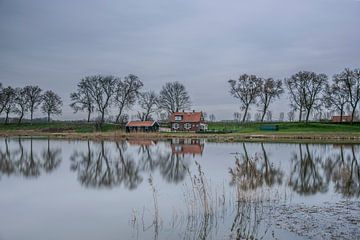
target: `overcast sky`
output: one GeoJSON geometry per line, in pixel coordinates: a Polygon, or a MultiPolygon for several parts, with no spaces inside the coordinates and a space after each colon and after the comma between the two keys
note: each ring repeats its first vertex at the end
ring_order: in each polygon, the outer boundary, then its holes
{"type": "MultiPolygon", "coordinates": [[[[82,118],[81,114],[74,115],[69,107],[69,93],[74,90],[78,81],[86,75],[99,74],[111,74],[122,77],[130,73],[138,75],[145,84],[145,89],[159,90],[163,84],[169,81],[181,81],[189,91],[193,104],[193,108],[215,114],[218,119],[232,119],[233,112],[239,111],[239,105],[236,99],[229,97],[227,80],[236,78],[243,73],[250,73],[265,77],[284,78],[300,70],[306,70],[325,73],[330,76],[346,67],[360,67],[360,1],[356,0],[227,0],[223,1],[203,0],[129,0],[99,1],[85,0],[81,1],[67,0],[58,1],[42,0],[0,0],[0,81],[3,85],[22,86],[29,84],[37,84],[42,88],[55,90],[64,99],[63,118],[67,119],[82,118]]],[[[271,107],[277,119],[279,111],[288,111],[287,101],[283,98],[271,107]]],[[[256,107],[251,108],[255,113],[256,107]]]]}

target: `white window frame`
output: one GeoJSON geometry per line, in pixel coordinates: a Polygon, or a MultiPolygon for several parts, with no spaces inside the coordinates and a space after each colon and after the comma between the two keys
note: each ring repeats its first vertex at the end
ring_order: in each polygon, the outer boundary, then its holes
{"type": "Polygon", "coordinates": [[[184,126],[184,128],[188,130],[191,129],[192,124],[190,123],[185,123],[184,126]]]}
{"type": "Polygon", "coordinates": [[[180,115],[175,115],[175,121],[182,121],[182,116],[180,115]]]}
{"type": "Polygon", "coordinates": [[[173,129],[177,130],[178,128],[179,130],[179,123],[173,123],[173,127],[172,125],[173,129]]]}

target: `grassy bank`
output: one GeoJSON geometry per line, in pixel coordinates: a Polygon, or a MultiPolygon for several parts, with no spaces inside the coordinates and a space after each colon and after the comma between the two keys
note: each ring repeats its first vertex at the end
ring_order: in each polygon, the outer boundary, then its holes
{"type": "Polygon", "coordinates": [[[360,133],[360,123],[353,123],[355,124],[345,123],[340,124],[332,123],[327,123],[313,122],[306,124],[307,123],[289,122],[283,122],[275,123],[277,122],[267,123],[244,123],[246,124],[231,122],[218,122],[214,123],[209,123],[209,130],[226,131],[230,131],[236,133],[264,133],[267,131],[260,131],[260,126],[265,125],[279,125],[279,131],[271,131],[272,134],[281,133],[331,133],[329,134],[338,133],[360,133]]]}
{"type": "Polygon", "coordinates": [[[121,130],[120,126],[115,124],[105,124],[101,127],[96,127],[94,123],[74,122],[62,122],[40,123],[37,122],[32,124],[28,123],[17,124],[13,123],[9,124],[0,124],[0,132],[9,131],[31,131],[55,133],[70,132],[80,133],[101,132],[108,132],[112,131],[121,130]]]}
{"type": "Polygon", "coordinates": [[[213,132],[205,133],[181,132],[134,133],[125,133],[118,124],[105,124],[99,129],[93,124],[74,122],[53,122],[51,123],[36,123],[32,124],[26,123],[20,125],[14,124],[7,124],[9,125],[0,124],[0,136],[44,136],[53,138],[70,139],[112,140],[133,139],[151,139],[155,140],[173,138],[206,138],[210,141],[219,142],[233,142],[248,141],[257,142],[261,141],[276,142],[315,142],[320,143],[324,142],[335,143],[339,142],[354,143],[360,143],[360,123],[350,124],[316,123],[303,124],[305,123],[270,123],[279,125],[279,131],[260,131],[260,126],[266,124],[254,123],[241,124],[237,123],[226,123],[218,122],[209,124],[209,129],[213,132]],[[219,130],[219,133],[214,132],[219,130]]]}

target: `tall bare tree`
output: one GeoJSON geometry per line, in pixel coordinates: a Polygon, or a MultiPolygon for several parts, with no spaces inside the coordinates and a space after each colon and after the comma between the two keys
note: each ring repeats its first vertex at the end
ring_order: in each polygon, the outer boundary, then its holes
{"type": "Polygon", "coordinates": [[[245,122],[248,112],[250,105],[256,103],[256,98],[261,90],[262,80],[258,77],[254,75],[250,75],[244,74],[240,76],[238,80],[229,80],[228,82],[230,85],[230,94],[234,97],[239,99],[241,103],[241,109],[245,111],[243,117],[242,122],[245,122]]]}
{"type": "Polygon", "coordinates": [[[311,111],[321,105],[321,94],[327,82],[327,76],[324,74],[317,74],[313,72],[305,71],[300,71],[289,78],[285,80],[286,85],[289,91],[291,99],[291,103],[294,107],[294,109],[299,108],[299,121],[301,121],[303,110],[307,111],[306,112],[306,117],[305,121],[308,122],[311,111]]]}
{"type": "Polygon", "coordinates": [[[136,102],[138,96],[143,85],[142,81],[135,75],[131,74],[130,74],[124,78],[124,80],[119,79],[117,80],[115,92],[114,97],[114,102],[116,106],[118,109],[118,113],[116,118],[116,122],[120,122],[119,121],[124,110],[131,108],[136,102]]]}
{"type": "Polygon", "coordinates": [[[333,79],[333,83],[331,85],[329,84],[326,85],[324,93],[324,102],[325,106],[329,109],[332,109],[340,112],[340,124],[342,121],[344,112],[346,104],[348,103],[348,97],[346,89],[346,87],[342,81],[338,77],[338,75],[335,75],[333,79]]]}
{"type": "Polygon", "coordinates": [[[48,90],[43,94],[41,110],[42,110],[42,112],[47,114],[47,119],[49,123],[50,121],[51,114],[55,115],[59,115],[62,113],[62,109],[61,108],[63,103],[62,102],[61,98],[57,94],[50,90],[48,90]]]}
{"type": "Polygon", "coordinates": [[[30,116],[31,124],[33,119],[33,114],[34,112],[38,107],[41,103],[42,99],[42,89],[38,86],[33,86],[29,85],[24,87],[24,93],[26,97],[28,104],[28,108],[30,112],[30,116]]]}
{"type": "Polygon", "coordinates": [[[176,81],[177,82],[169,82],[165,84],[160,92],[160,94],[159,107],[169,113],[177,112],[181,110],[184,110],[190,108],[191,102],[190,97],[184,85],[176,81]]]}
{"type": "Polygon", "coordinates": [[[98,111],[100,112],[101,116],[101,124],[104,123],[105,115],[111,103],[111,100],[114,94],[115,90],[115,86],[117,79],[113,76],[109,76],[93,75],[95,76],[91,76],[85,77],[85,85],[88,90],[90,95],[94,102],[98,111]]]}
{"type": "Polygon", "coordinates": [[[86,78],[84,79],[83,79],[78,83],[76,92],[74,92],[70,94],[71,102],[70,106],[74,111],[75,113],[79,111],[86,111],[87,113],[87,122],[90,122],[91,113],[95,112],[94,111],[94,100],[91,96],[90,91],[88,87],[86,78]]]}
{"type": "Polygon", "coordinates": [[[6,99],[5,104],[3,110],[5,113],[6,114],[5,123],[6,125],[8,122],[9,114],[14,110],[15,102],[15,98],[16,94],[15,93],[15,89],[9,86],[9,87],[3,89],[2,91],[5,99],[6,99]]]}
{"type": "Polygon", "coordinates": [[[150,120],[151,116],[151,114],[155,113],[159,102],[157,94],[153,91],[147,91],[149,92],[144,92],[139,95],[139,99],[138,101],[140,106],[142,110],[138,112],[138,115],[141,121],[146,121],[150,120]]]}
{"type": "Polygon", "coordinates": [[[23,118],[25,113],[28,111],[29,107],[29,103],[25,93],[25,89],[23,88],[16,88],[15,91],[15,97],[14,101],[15,105],[14,112],[15,113],[19,115],[18,124],[20,124],[23,118]]]}
{"type": "Polygon", "coordinates": [[[358,106],[360,99],[360,69],[356,69],[352,70],[347,68],[344,71],[338,74],[334,77],[336,81],[337,81],[343,85],[348,99],[348,102],[351,108],[351,114],[352,118],[351,122],[353,122],[357,106],[358,106]]]}
{"type": "Polygon", "coordinates": [[[9,101],[12,99],[12,95],[10,95],[8,94],[8,90],[4,90],[7,88],[3,88],[2,84],[0,82],[0,115],[4,110],[6,106],[7,106],[9,101]]]}
{"type": "Polygon", "coordinates": [[[275,80],[271,78],[268,78],[263,80],[261,86],[259,94],[259,104],[262,105],[262,114],[261,119],[262,123],[268,110],[269,106],[275,99],[280,97],[280,96],[284,91],[282,87],[282,81],[280,80],[275,80]]]}

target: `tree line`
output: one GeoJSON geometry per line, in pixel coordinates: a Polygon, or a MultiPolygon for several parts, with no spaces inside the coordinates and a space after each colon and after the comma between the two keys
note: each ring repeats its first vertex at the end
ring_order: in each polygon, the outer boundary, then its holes
{"type": "MultiPolygon", "coordinates": [[[[243,112],[242,122],[245,122],[249,116],[249,110],[252,105],[260,106],[261,110],[261,114],[260,121],[264,121],[265,116],[268,115],[268,119],[271,119],[271,111],[269,111],[270,104],[274,102],[275,99],[279,99],[282,94],[287,90],[290,102],[291,111],[287,114],[290,120],[294,119],[295,112],[298,112],[299,122],[303,120],[307,123],[309,121],[310,113],[314,111],[320,111],[325,108],[333,110],[340,113],[340,122],[342,122],[345,110],[349,109],[351,116],[351,123],[354,120],[356,111],[359,105],[360,97],[360,69],[351,69],[347,68],[339,73],[334,75],[331,79],[325,74],[308,71],[301,71],[294,74],[290,77],[286,78],[282,81],[271,78],[264,78],[253,75],[243,74],[236,80],[229,79],[230,94],[239,100],[240,104],[240,108],[243,112]]],[[[235,113],[233,117],[239,118],[240,113],[235,113]]],[[[279,118],[285,118],[283,112],[279,118]]]]}
{"type": "Polygon", "coordinates": [[[110,75],[108,76],[97,75],[84,77],[77,85],[76,91],[70,94],[71,102],[71,106],[75,113],[79,111],[83,111],[87,113],[87,121],[89,122],[92,114],[96,111],[100,116],[100,123],[105,122],[105,116],[111,108],[116,110],[116,123],[123,123],[128,120],[128,116],[125,111],[132,109],[135,104],[138,104],[140,109],[137,113],[137,118],[143,121],[152,120],[154,113],[162,111],[168,114],[189,108],[191,103],[190,97],[184,85],[178,82],[169,82],[164,85],[159,93],[151,90],[147,91],[141,91],[144,85],[138,76],[130,74],[122,78],[110,75]]]}
{"type": "Polygon", "coordinates": [[[24,87],[20,87],[14,88],[10,86],[4,88],[0,82],[0,114],[5,113],[5,124],[9,123],[9,116],[11,113],[15,114],[18,118],[18,124],[20,124],[26,114],[30,113],[30,120],[32,124],[34,112],[40,107],[42,113],[47,114],[47,120],[50,121],[51,115],[58,115],[62,112],[61,108],[63,103],[62,102],[61,97],[51,90],[43,91],[39,86],[35,86],[29,85],[24,87]]]}
{"type": "MultiPolygon", "coordinates": [[[[243,74],[236,80],[228,80],[231,95],[239,100],[242,113],[235,113],[234,117],[239,120],[242,114],[242,123],[251,118],[249,111],[254,104],[261,109],[256,116],[258,121],[271,120],[273,114],[269,109],[273,102],[286,92],[288,93],[290,110],[288,114],[289,121],[294,121],[296,111],[300,121],[308,122],[312,112],[317,111],[321,112],[324,108],[333,110],[340,113],[340,123],[345,111],[350,111],[353,122],[360,99],[360,69],[351,69],[347,68],[330,79],[327,75],[308,71],[300,71],[283,80],[278,80],[271,78],[264,78],[253,75],[243,74]]],[[[137,112],[137,118],[142,121],[153,120],[155,113],[159,114],[161,119],[165,120],[169,114],[190,108],[191,100],[188,92],[184,85],[177,81],[164,83],[159,93],[152,90],[143,91],[144,84],[140,78],[132,73],[122,78],[111,75],[97,75],[87,76],[79,81],[75,90],[70,95],[71,102],[70,106],[75,113],[81,111],[87,113],[87,121],[90,122],[92,115],[98,113],[98,120],[101,124],[105,122],[105,117],[111,111],[116,111],[115,123],[125,123],[128,119],[128,112],[137,104],[139,108],[137,112]]],[[[16,114],[19,124],[28,112],[32,123],[34,111],[40,106],[42,112],[46,114],[49,122],[51,115],[61,115],[62,100],[56,93],[50,90],[43,92],[39,86],[27,86],[20,88],[4,87],[0,83],[0,114],[5,113],[5,123],[8,123],[10,113],[16,114]]],[[[215,114],[209,114],[210,121],[215,121],[215,114]]],[[[284,119],[285,113],[280,113],[280,119],[284,119]]]]}

